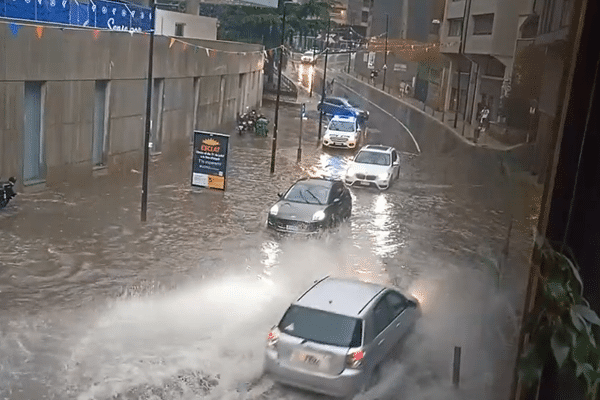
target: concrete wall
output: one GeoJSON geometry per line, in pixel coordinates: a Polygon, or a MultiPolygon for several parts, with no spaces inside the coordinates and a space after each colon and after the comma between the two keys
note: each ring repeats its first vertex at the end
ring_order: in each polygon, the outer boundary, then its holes
{"type": "Polygon", "coordinates": [[[464,52],[470,54],[484,54],[504,58],[512,58],[518,33],[519,17],[530,4],[531,0],[467,0],[457,1],[447,0],[446,11],[441,29],[440,38],[445,53],[457,53],[459,49],[460,37],[448,37],[449,26],[448,19],[463,18],[466,10],[469,15],[466,29],[464,52]],[[494,14],[493,26],[491,35],[473,35],[474,22],[473,15],[494,14]]]}
{"type": "MultiPolygon", "coordinates": [[[[134,167],[139,169],[144,141],[149,35],[87,29],[64,29],[21,25],[16,34],[7,23],[0,23],[0,177],[16,176],[21,184],[25,166],[25,122],[28,117],[25,106],[25,82],[42,82],[42,105],[43,111],[41,148],[43,164],[41,182],[50,185],[63,181],[71,173],[88,178],[96,168],[110,172],[134,167]],[[106,81],[106,133],[105,162],[98,166],[92,165],[92,148],[94,124],[95,87],[98,81],[106,81]]],[[[193,128],[217,131],[235,122],[236,110],[246,107],[260,107],[262,95],[263,46],[203,40],[182,41],[160,36],[155,36],[153,78],[164,81],[160,125],[161,134],[160,149],[165,155],[174,154],[189,147],[193,128]]],[[[160,95],[153,89],[154,99],[160,95]]]]}
{"type": "MultiPolygon", "coordinates": [[[[399,91],[400,83],[403,81],[410,84],[412,86],[413,78],[416,78],[418,63],[401,59],[395,55],[390,53],[387,58],[388,69],[386,75],[386,89],[391,88],[395,91],[399,91]],[[395,64],[401,64],[406,65],[406,71],[394,71],[395,64]]],[[[354,63],[354,71],[365,78],[369,79],[371,70],[368,68],[367,63],[364,59],[364,55],[369,53],[365,51],[357,51],[354,63]]],[[[374,67],[379,73],[374,82],[379,87],[381,87],[383,78],[383,72],[382,68],[384,63],[384,56],[383,51],[379,53],[376,53],[374,67]]]]}
{"type": "Polygon", "coordinates": [[[187,14],[158,9],[156,11],[156,34],[166,36],[176,36],[176,24],[184,24],[183,38],[204,39],[213,40],[217,40],[217,19],[203,16],[187,14]]]}

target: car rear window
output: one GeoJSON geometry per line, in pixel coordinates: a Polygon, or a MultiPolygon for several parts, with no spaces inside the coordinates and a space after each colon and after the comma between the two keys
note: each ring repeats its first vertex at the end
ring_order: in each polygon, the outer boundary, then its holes
{"type": "Polygon", "coordinates": [[[279,329],[287,334],[320,343],[325,344],[344,347],[358,347],[361,345],[362,331],[362,324],[360,319],[315,309],[292,305],[286,312],[279,325],[279,329]]]}
{"type": "Polygon", "coordinates": [[[329,128],[331,130],[346,132],[353,132],[354,130],[354,123],[351,121],[335,121],[335,120],[330,123],[329,128]]]}

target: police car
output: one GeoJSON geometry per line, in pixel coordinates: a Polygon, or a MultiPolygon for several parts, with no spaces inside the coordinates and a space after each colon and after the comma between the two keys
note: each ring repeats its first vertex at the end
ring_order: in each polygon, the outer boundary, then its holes
{"type": "Polygon", "coordinates": [[[366,128],[360,123],[358,118],[354,116],[347,116],[335,115],[330,121],[323,137],[322,144],[325,147],[337,147],[353,149],[361,145],[365,138],[366,134],[366,128]]]}

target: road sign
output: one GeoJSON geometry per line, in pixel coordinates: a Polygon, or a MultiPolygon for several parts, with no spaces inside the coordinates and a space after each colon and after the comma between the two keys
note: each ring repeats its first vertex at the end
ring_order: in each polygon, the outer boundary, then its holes
{"type": "Polygon", "coordinates": [[[194,137],[192,175],[192,186],[225,190],[225,185],[227,162],[229,135],[200,131],[194,131],[194,137]]]}
{"type": "Polygon", "coordinates": [[[301,108],[301,117],[302,119],[306,118],[306,107],[305,103],[302,103],[301,108]]]}

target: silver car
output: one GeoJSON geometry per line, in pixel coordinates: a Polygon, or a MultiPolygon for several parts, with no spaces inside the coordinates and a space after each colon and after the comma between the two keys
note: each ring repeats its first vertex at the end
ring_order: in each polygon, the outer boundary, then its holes
{"type": "Polygon", "coordinates": [[[265,357],[265,372],[277,382],[337,397],[349,397],[369,387],[372,383],[378,367],[411,329],[421,312],[416,299],[404,295],[394,288],[360,281],[326,277],[316,283],[288,308],[280,322],[268,333],[265,357]]]}

